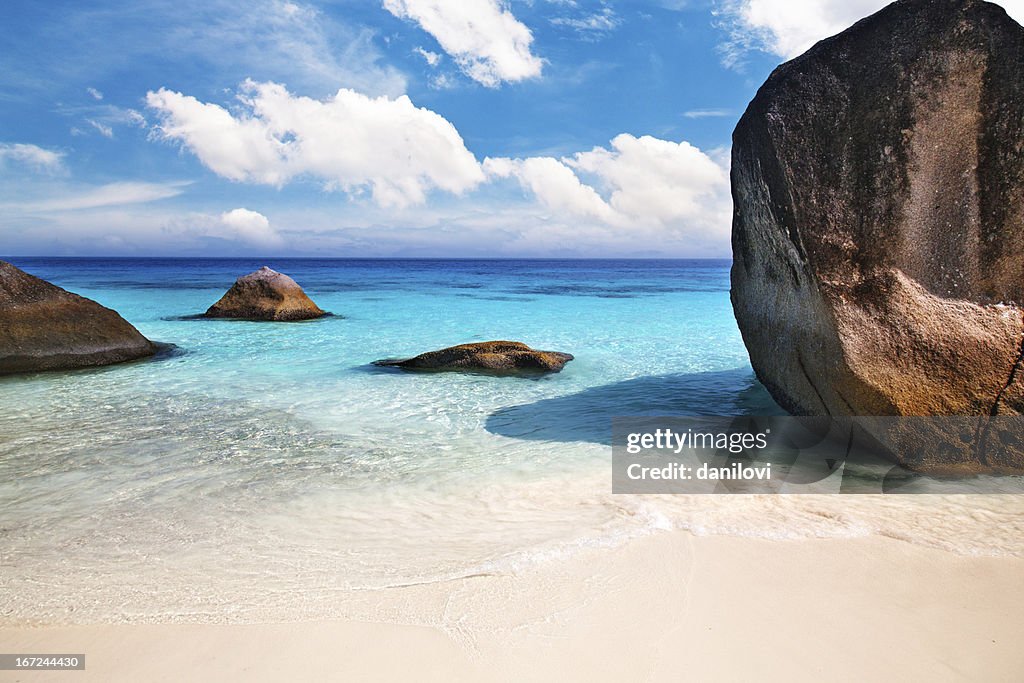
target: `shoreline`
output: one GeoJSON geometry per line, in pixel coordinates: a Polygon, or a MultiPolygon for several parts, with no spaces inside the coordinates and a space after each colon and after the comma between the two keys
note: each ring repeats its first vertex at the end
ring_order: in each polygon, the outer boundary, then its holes
{"type": "MultiPolygon", "coordinates": [[[[351,593],[345,615],[335,620],[255,624],[132,624],[81,626],[0,626],[0,637],[9,653],[73,652],[86,654],[86,671],[75,680],[220,680],[243,675],[247,680],[305,679],[407,680],[412,671],[418,680],[510,681],[515,680],[845,680],[882,679],[1011,681],[1024,669],[1024,653],[1017,645],[1024,634],[1023,557],[965,556],[878,536],[784,541],[720,536],[696,536],[687,531],[672,531],[635,538],[616,548],[594,549],[508,575],[486,575],[433,584],[351,593]]],[[[33,672],[30,680],[66,680],[67,672],[33,672]]],[[[0,671],[0,680],[26,680],[29,674],[0,671]]]]}

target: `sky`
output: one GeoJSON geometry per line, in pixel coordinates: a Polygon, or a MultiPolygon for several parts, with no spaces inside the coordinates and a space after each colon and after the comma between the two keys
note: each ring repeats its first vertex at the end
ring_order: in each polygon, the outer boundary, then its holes
{"type": "MultiPolygon", "coordinates": [[[[315,0],[135,0],[82,2],[7,0],[0,5],[0,256],[58,255],[99,256],[599,257],[728,257],[731,212],[727,169],[731,131],[759,86],[775,66],[886,5],[884,0],[315,0]]],[[[1000,2],[1018,20],[1024,19],[1024,0],[1000,2]]]]}

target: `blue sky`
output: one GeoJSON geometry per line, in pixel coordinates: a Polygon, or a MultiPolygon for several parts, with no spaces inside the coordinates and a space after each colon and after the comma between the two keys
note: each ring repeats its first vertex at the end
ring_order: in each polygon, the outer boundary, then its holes
{"type": "MultiPolygon", "coordinates": [[[[647,256],[728,256],[730,207],[727,175],[730,132],[754,91],[776,65],[885,4],[879,0],[510,0],[337,0],[332,2],[204,0],[97,2],[6,0],[0,17],[0,255],[647,256]]],[[[1023,0],[1005,2],[1012,14],[1023,0]]]]}

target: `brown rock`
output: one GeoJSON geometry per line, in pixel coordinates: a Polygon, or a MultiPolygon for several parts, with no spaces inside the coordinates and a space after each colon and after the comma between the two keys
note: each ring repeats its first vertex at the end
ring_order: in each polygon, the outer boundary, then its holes
{"type": "Polygon", "coordinates": [[[496,374],[535,374],[561,371],[565,364],[573,359],[573,355],[557,352],[535,350],[520,342],[506,341],[489,341],[484,342],[464,344],[422,354],[410,359],[390,359],[374,361],[373,365],[398,367],[410,370],[435,371],[466,371],[496,374]]]}
{"type": "Polygon", "coordinates": [[[325,312],[315,305],[298,284],[290,277],[264,266],[258,270],[238,279],[223,297],[206,311],[205,317],[274,321],[295,321],[312,319],[324,316],[325,312]]]}
{"type": "MultiPolygon", "coordinates": [[[[1024,30],[999,7],[979,0],[900,0],[775,70],[758,92],[734,131],[731,174],[734,200],[732,298],[735,314],[758,377],[782,406],[799,415],[1014,415],[1024,412],[1024,372],[1020,371],[1024,325],[1024,84],[1024,30]]],[[[1024,452],[1007,452],[988,461],[982,447],[969,465],[1024,469],[1024,452]]],[[[963,465],[935,453],[918,463],[922,468],[963,465]]]]}
{"type": "Polygon", "coordinates": [[[152,356],[158,348],[114,311],[29,274],[6,262],[0,261],[0,374],[69,369],[112,364],[152,356]]]}

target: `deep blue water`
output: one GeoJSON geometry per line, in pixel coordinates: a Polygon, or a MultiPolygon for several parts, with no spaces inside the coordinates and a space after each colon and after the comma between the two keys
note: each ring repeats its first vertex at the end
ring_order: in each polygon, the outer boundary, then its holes
{"type": "Polygon", "coordinates": [[[265,265],[294,276],[309,292],[475,290],[525,297],[553,294],[619,298],[686,292],[728,292],[728,271],[732,261],[719,259],[665,260],[601,259],[590,260],[530,259],[497,260],[451,259],[321,259],[299,258],[266,259],[120,258],[76,258],[22,257],[7,259],[29,272],[67,287],[155,289],[218,289],[230,284],[234,278],[265,265]]]}

